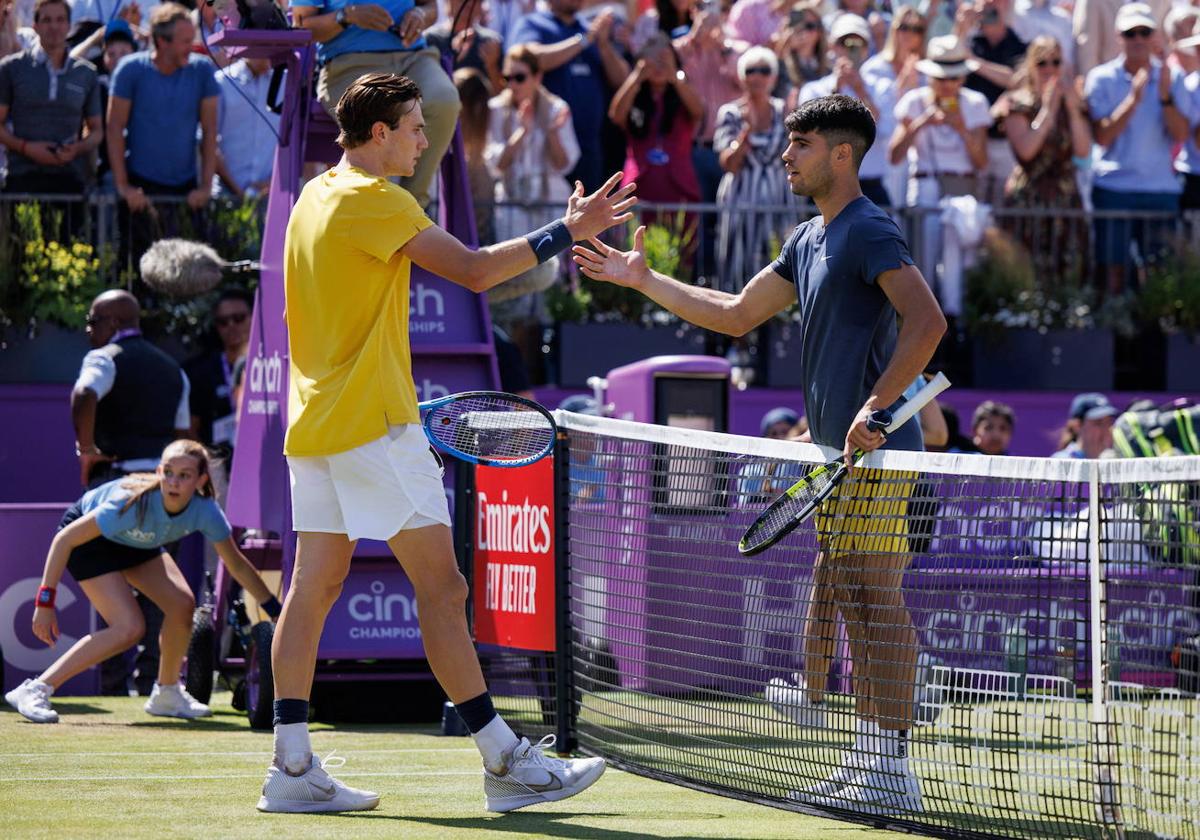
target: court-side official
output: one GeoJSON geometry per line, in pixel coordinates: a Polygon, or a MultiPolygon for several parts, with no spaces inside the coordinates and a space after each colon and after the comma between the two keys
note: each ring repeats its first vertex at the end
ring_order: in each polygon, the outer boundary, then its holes
{"type": "MultiPolygon", "coordinates": [[[[861,194],[858,169],[875,138],[874,118],[860,101],[838,94],[808,101],[785,119],[790,141],[781,158],[793,193],[811,197],[822,214],[796,227],[775,262],[762,270],[736,295],[683,283],[649,270],[643,250],[643,229],[635,234],[635,248],[625,253],[592,239],[594,250],[576,245],[575,260],[587,277],[634,288],[691,323],[730,335],[742,335],[799,300],[804,340],[800,361],[812,441],[842,449],[848,464],[855,449],[922,449],[921,429],[915,417],[886,439],[866,424],[874,411],[891,407],[928,364],[947,324],[893,220],[861,194]]],[[[810,649],[822,645],[838,612],[844,619],[854,659],[857,722],[856,743],[827,780],[793,795],[800,800],[869,813],[921,812],[921,791],[907,759],[908,731],[912,721],[917,637],[899,586],[909,561],[906,520],[911,483],[906,476],[859,469],[817,516],[818,551],[813,574],[826,582],[834,603],[813,603],[813,620],[805,631],[806,667],[811,665],[810,649]]],[[[796,686],[796,706],[812,705],[806,685],[796,686]]]]}

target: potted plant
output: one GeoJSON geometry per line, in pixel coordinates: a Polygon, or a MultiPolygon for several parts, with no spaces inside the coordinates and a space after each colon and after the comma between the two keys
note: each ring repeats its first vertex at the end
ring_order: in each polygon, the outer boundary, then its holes
{"type": "Polygon", "coordinates": [[[1133,326],[1127,302],[1114,298],[1102,303],[1093,289],[1081,283],[1079,277],[1036,277],[1031,259],[1019,244],[998,229],[991,229],[985,237],[982,258],[966,273],[963,317],[972,345],[974,387],[998,389],[1111,390],[1114,376],[1114,329],[1132,334],[1133,326]]]}
{"type": "MultiPolygon", "coordinates": [[[[656,355],[693,354],[704,353],[704,333],[660,308],[639,292],[612,284],[587,280],[573,276],[544,293],[548,314],[556,324],[555,348],[558,374],[551,377],[564,387],[584,387],[589,376],[602,375],[613,368],[656,355]]],[[[647,264],[655,271],[677,277],[686,269],[695,230],[682,212],[665,222],[648,225],[644,238],[647,264]]],[[[632,247],[631,232],[625,247],[632,247]]]]}
{"type": "Polygon", "coordinates": [[[1200,256],[1192,246],[1182,242],[1163,259],[1148,267],[1143,286],[1139,293],[1137,308],[1143,322],[1152,328],[1160,329],[1165,336],[1166,388],[1170,391],[1200,391],[1200,256]]]}
{"type": "Polygon", "coordinates": [[[56,234],[61,227],[61,213],[46,212],[35,202],[16,204],[0,224],[0,382],[72,382],[78,373],[80,361],[89,348],[84,329],[91,299],[106,288],[113,261],[110,253],[100,253],[88,242],[62,242],[56,234]]]}

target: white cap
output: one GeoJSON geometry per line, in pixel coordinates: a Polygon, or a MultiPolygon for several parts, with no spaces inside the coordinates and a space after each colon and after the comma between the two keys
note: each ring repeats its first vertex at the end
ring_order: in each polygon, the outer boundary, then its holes
{"type": "Polygon", "coordinates": [[[1144,3],[1129,3],[1119,8],[1116,17],[1116,31],[1124,33],[1139,27],[1144,27],[1154,30],[1159,28],[1150,6],[1144,3]]]}
{"type": "Polygon", "coordinates": [[[834,20],[830,32],[830,42],[836,43],[849,36],[858,36],[869,44],[871,40],[871,32],[867,21],[861,16],[850,13],[843,13],[834,20]]]}

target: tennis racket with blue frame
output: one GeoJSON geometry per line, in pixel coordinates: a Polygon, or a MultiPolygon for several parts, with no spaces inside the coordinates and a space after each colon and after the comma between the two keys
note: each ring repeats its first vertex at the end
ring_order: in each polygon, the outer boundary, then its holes
{"type": "MultiPolygon", "coordinates": [[[[739,552],[744,556],[753,556],[773,546],[816,513],[846,476],[848,471],[844,460],[839,458],[813,470],[796,482],[768,506],[744,533],[738,544],[739,552]]],[[[951,384],[944,374],[939,373],[893,414],[883,410],[874,412],[868,422],[869,428],[888,434],[898,429],[951,384]]],[[[866,454],[861,450],[855,450],[852,460],[856,463],[866,454]]]]}
{"type": "Polygon", "coordinates": [[[501,467],[520,467],[537,461],[552,452],[557,436],[557,426],[551,414],[536,402],[508,393],[488,391],[469,391],[419,403],[418,408],[424,413],[423,430],[429,441],[439,449],[462,460],[479,465],[501,467]]]}

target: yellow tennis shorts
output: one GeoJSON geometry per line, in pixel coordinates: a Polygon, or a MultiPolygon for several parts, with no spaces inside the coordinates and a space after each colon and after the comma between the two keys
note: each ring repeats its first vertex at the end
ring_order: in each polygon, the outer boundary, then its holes
{"type": "Polygon", "coordinates": [[[916,472],[858,468],[840,484],[816,515],[815,522],[819,546],[830,556],[861,555],[905,555],[909,552],[908,535],[908,520],[909,504],[918,476],[916,472]]]}

